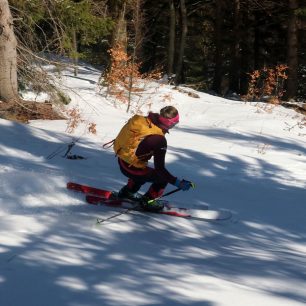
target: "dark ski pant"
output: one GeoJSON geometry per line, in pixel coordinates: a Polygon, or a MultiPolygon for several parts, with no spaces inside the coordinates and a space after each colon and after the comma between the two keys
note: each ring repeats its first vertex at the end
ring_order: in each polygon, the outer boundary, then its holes
{"type": "Polygon", "coordinates": [[[129,167],[127,163],[118,158],[119,167],[123,175],[128,176],[128,183],[124,187],[129,191],[133,193],[138,192],[143,185],[148,182],[152,183],[145,195],[152,199],[159,197],[162,195],[168,183],[168,182],[158,175],[156,169],[149,167],[143,169],[139,169],[134,167],[129,167]]]}

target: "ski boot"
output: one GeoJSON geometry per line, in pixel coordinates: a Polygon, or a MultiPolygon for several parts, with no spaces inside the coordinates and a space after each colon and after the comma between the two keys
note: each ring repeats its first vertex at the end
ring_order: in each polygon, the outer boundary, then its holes
{"type": "Polygon", "coordinates": [[[159,200],[150,199],[150,198],[144,195],[139,200],[140,207],[145,211],[156,212],[157,212],[163,209],[164,207],[163,201],[159,200]]]}
{"type": "Polygon", "coordinates": [[[139,192],[134,193],[128,190],[128,187],[127,189],[125,185],[118,193],[114,193],[114,197],[115,195],[118,199],[127,200],[133,202],[139,202],[140,198],[141,198],[141,194],[137,193],[139,192]]]}

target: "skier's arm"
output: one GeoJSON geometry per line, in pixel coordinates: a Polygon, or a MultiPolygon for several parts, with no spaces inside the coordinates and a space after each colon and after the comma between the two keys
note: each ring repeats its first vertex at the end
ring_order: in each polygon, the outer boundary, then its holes
{"type": "Polygon", "coordinates": [[[154,139],[155,143],[154,144],[153,157],[154,155],[154,163],[155,171],[156,169],[158,175],[164,179],[165,179],[171,184],[175,184],[177,178],[175,177],[166,169],[165,164],[165,159],[167,148],[167,142],[165,137],[159,136],[154,137],[154,139]]]}

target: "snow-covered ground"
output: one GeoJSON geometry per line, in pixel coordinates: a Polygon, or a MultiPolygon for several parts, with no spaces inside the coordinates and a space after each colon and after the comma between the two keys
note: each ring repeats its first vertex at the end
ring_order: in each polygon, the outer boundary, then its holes
{"type": "Polygon", "coordinates": [[[263,104],[253,104],[227,100],[201,93],[199,100],[165,85],[147,87],[145,97],[137,97],[137,104],[133,105],[132,110],[143,104],[141,110],[145,115],[149,110],[157,111],[164,105],[174,105],[180,110],[181,123],[167,135],[168,142],[167,167],[176,176],[194,181],[197,187],[192,191],[176,193],[168,197],[174,202],[188,207],[232,210],[233,216],[230,221],[204,222],[150,214],[125,214],[101,225],[96,225],[96,217],[111,216],[119,210],[87,205],[83,195],[66,190],[65,185],[69,180],[98,187],[118,190],[127,180],[120,172],[112,150],[102,148],[103,143],[112,140],[131,114],[125,112],[126,106],[115,105],[98,92],[97,83],[100,73],[91,67],[81,66],[77,78],[69,70],[62,74],[60,81],[72,99],[71,107],[77,106],[85,120],[71,135],[66,132],[66,121],[35,121],[25,125],[0,119],[0,306],[93,306],[154,305],[177,306],[181,305],[204,306],[291,306],[306,305],[306,127],[300,124],[303,117],[291,110],[276,106],[270,110],[263,104]],[[79,161],[62,158],[72,140],[77,141],[71,152],[87,158],[79,161]],[[89,134],[86,129],[91,122],[97,123],[97,135],[89,134]]]}

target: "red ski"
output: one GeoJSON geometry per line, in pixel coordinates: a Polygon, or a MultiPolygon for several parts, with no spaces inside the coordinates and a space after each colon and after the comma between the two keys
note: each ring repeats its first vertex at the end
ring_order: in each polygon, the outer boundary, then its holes
{"type": "Polygon", "coordinates": [[[111,191],[105,190],[98,188],[92,187],[85,185],[80,184],[71,182],[68,182],[67,185],[67,189],[68,189],[80,192],[87,194],[91,194],[99,196],[105,198],[109,198],[112,193],[111,191]]]}
{"type": "Polygon", "coordinates": [[[191,219],[207,221],[222,220],[226,220],[230,219],[232,215],[230,211],[224,210],[217,211],[213,210],[190,209],[186,208],[181,208],[172,206],[168,201],[162,200],[164,204],[164,208],[162,210],[155,212],[151,212],[142,210],[140,206],[135,202],[110,197],[113,193],[113,192],[106,190],[92,187],[75,183],[69,182],[67,184],[67,188],[76,191],[81,192],[86,194],[86,200],[89,204],[98,205],[102,205],[116,207],[148,213],[161,214],[191,219]]]}

